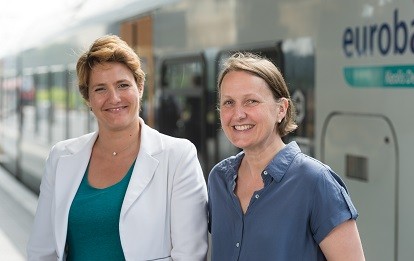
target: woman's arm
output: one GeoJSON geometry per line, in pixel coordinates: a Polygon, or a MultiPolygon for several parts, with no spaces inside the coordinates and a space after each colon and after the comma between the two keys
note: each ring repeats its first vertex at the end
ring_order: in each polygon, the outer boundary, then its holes
{"type": "Polygon", "coordinates": [[[355,220],[351,219],[346,221],[339,225],[330,232],[320,243],[320,247],[326,258],[330,261],[347,261],[351,260],[356,261],[361,261],[365,260],[362,246],[359,234],[355,220]]]}
{"type": "Polygon", "coordinates": [[[178,162],[177,170],[176,170],[172,192],[171,209],[171,226],[172,248],[171,256],[173,260],[186,261],[200,261],[205,260],[208,248],[207,217],[207,192],[206,185],[201,167],[197,157],[197,153],[194,145],[188,142],[182,146],[181,153],[181,158],[178,162]]]}
{"type": "Polygon", "coordinates": [[[45,171],[41,182],[39,199],[31,234],[27,246],[27,261],[38,261],[57,260],[57,256],[55,246],[53,227],[54,222],[52,222],[53,186],[54,182],[51,180],[54,178],[51,155],[47,158],[45,171]]]}

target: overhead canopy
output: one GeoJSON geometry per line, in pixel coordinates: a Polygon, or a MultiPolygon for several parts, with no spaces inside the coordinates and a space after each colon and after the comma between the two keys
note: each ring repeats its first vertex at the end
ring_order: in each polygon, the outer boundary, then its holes
{"type": "MultiPolygon", "coordinates": [[[[0,53],[0,57],[18,52],[22,50],[28,49],[46,41],[50,41],[51,38],[63,32],[89,24],[96,23],[112,23],[116,21],[124,20],[142,13],[148,12],[156,9],[161,6],[181,1],[179,0],[84,0],[75,0],[71,1],[63,0],[39,0],[35,6],[35,10],[30,10],[31,17],[12,35],[6,39],[2,39],[3,43],[0,53]]],[[[25,19],[24,14],[19,20],[25,19]]]]}

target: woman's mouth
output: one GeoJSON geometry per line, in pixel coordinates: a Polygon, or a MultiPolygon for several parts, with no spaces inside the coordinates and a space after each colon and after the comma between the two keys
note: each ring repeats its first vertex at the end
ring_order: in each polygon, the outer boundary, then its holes
{"type": "Polygon", "coordinates": [[[245,125],[237,125],[233,126],[234,129],[238,131],[243,131],[248,130],[252,128],[253,128],[254,125],[247,124],[245,125]]]}
{"type": "Polygon", "coordinates": [[[118,112],[126,108],[128,106],[120,106],[122,107],[111,108],[107,109],[107,111],[114,112],[118,112]]]}

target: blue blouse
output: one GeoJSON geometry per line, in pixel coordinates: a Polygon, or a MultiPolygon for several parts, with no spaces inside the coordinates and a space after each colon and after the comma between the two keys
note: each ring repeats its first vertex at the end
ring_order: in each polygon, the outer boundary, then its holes
{"type": "Polygon", "coordinates": [[[266,261],[283,260],[326,260],[319,246],[320,242],[337,226],[347,220],[357,218],[358,214],[347,192],[345,185],[338,175],[333,172],[330,167],[302,153],[296,142],[291,142],[282,149],[262,172],[264,188],[254,193],[245,214],[243,214],[239,200],[234,192],[239,167],[244,154],[243,152],[222,161],[215,166],[210,173],[208,182],[209,204],[209,228],[212,238],[212,261],[233,260],[247,261],[256,260],[266,261]]]}
{"type": "Polygon", "coordinates": [[[113,185],[103,189],[95,188],[89,185],[88,178],[88,167],[76,194],[71,206],[68,219],[67,246],[67,260],[96,260],[102,261],[106,260],[110,261],[125,260],[120,238],[119,229],[119,221],[122,204],[133,170],[135,164],[135,160],[128,172],[121,181],[113,185]]]}

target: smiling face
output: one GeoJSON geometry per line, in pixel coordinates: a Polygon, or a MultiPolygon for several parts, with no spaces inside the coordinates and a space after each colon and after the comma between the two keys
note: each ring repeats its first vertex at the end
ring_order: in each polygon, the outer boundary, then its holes
{"type": "Polygon", "coordinates": [[[89,96],[88,105],[90,106],[98,121],[99,129],[112,131],[121,130],[129,127],[133,124],[137,123],[139,115],[140,99],[143,93],[143,88],[138,87],[131,71],[125,64],[113,62],[109,63],[96,64],[93,67],[90,75],[88,92],[89,96]]]}
{"type": "Polygon", "coordinates": [[[222,127],[226,135],[233,145],[244,150],[261,150],[270,146],[281,137],[277,134],[276,127],[277,122],[285,116],[283,106],[275,100],[266,82],[261,78],[245,71],[231,71],[224,76],[220,88],[220,118],[222,127]]]}

